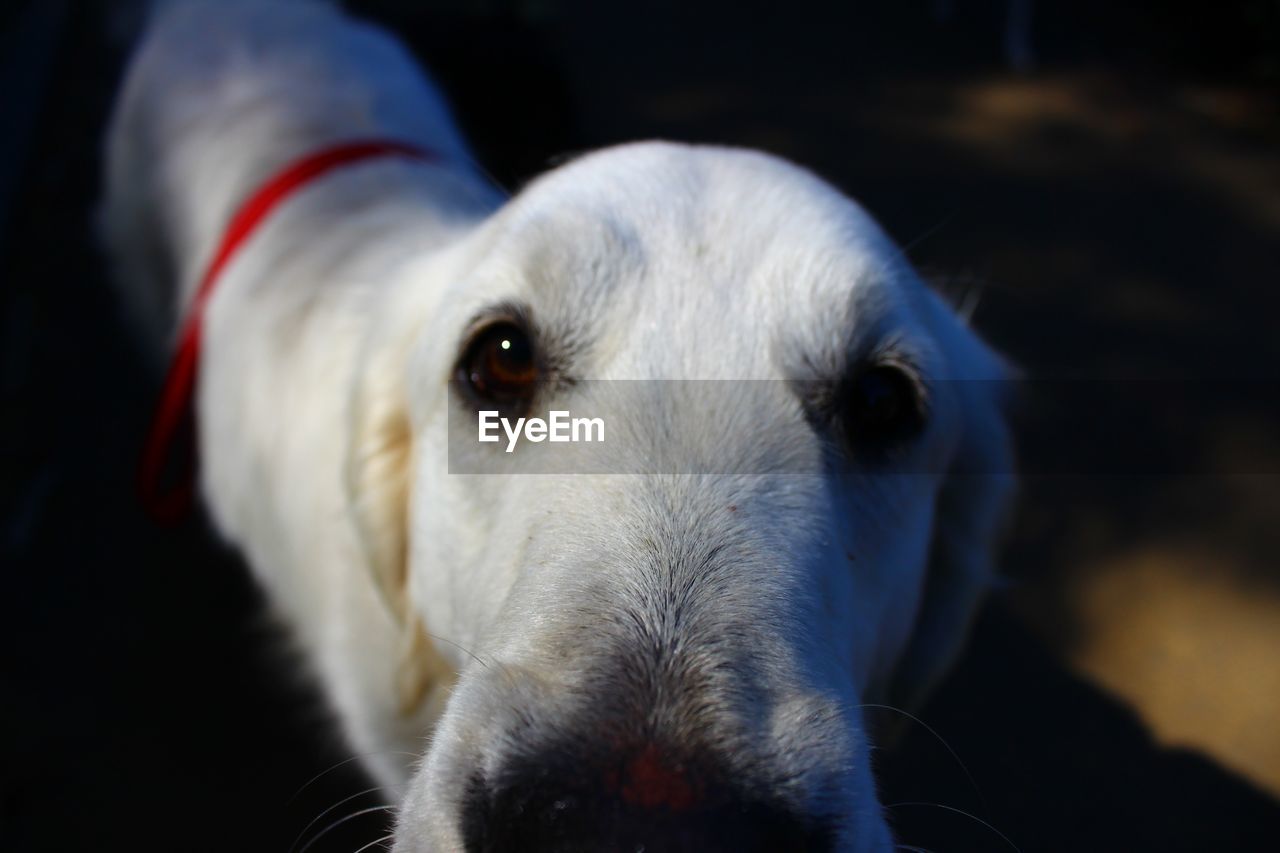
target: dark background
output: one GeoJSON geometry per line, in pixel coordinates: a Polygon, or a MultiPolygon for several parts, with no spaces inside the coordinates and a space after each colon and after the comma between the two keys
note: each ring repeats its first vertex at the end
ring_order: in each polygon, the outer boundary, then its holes
{"type": "MultiPolygon", "coordinates": [[[[1006,37],[1018,4],[1000,2],[583,4],[366,2],[348,4],[402,34],[449,92],[482,162],[511,190],[562,155],[615,142],[660,137],[761,147],[812,167],[863,202],[942,289],[963,299],[981,292],[975,325],[1033,376],[1245,378],[1275,384],[1280,276],[1280,3],[1032,3],[1025,44],[1006,37]]],[[[0,489],[0,850],[291,850],[340,817],[383,803],[335,743],[323,711],[239,564],[195,520],[175,530],[153,528],[134,504],[130,478],[156,386],[127,337],[90,228],[103,124],[137,15],[133,4],[10,2],[0,12],[3,128],[0,132],[0,448],[4,461],[0,489]]],[[[1119,463],[1072,477],[1054,465],[1055,449],[1074,437],[1035,405],[1024,413],[1022,452],[1031,472],[1007,563],[1013,586],[984,612],[968,655],[920,717],[950,745],[910,722],[898,747],[877,754],[886,802],[890,810],[903,843],[933,850],[1267,850],[1280,843],[1275,726],[1280,639],[1276,573],[1278,438],[1269,390],[1222,408],[1192,393],[1166,413],[1125,421],[1156,437],[1183,415],[1194,424],[1183,445],[1210,464],[1132,476],[1119,463]],[[1222,627],[1155,614],[1151,631],[1190,643],[1190,657],[1163,658],[1094,642],[1185,579],[1177,560],[1155,559],[1136,595],[1098,615],[1080,603],[1125,572],[1125,557],[1155,542],[1158,554],[1208,554],[1188,571],[1269,610],[1223,611],[1222,627]],[[1163,748],[1142,720],[1185,707],[1195,748],[1163,748]],[[1231,634],[1252,618],[1261,633],[1231,634]]],[[[372,811],[335,828],[309,849],[351,851],[385,833],[386,812],[372,811]]]]}

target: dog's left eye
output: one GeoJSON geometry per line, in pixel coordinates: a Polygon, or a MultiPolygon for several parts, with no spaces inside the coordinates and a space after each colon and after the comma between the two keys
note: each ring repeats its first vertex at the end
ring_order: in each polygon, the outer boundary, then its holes
{"type": "Polygon", "coordinates": [[[518,407],[526,404],[534,392],[540,373],[534,348],[527,332],[518,323],[503,320],[481,330],[469,341],[459,365],[459,377],[478,399],[504,407],[518,407]]]}
{"type": "Polygon", "coordinates": [[[922,393],[916,378],[904,368],[891,364],[879,364],[864,367],[855,374],[846,391],[843,420],[850,441],[856,449],[881,450],[915,435],[922,429],[925,421],[925,407],[922,393]]]}

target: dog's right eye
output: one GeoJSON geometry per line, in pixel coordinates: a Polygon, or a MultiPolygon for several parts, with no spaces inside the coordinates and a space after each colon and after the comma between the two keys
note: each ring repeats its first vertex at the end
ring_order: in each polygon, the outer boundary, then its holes
{"type": "Polygon", "coordinates": [[[477,400],[510,409],[522,408],[531,399],[541,374],[533,345],[528,334],[521,325],[510,321],[502,321],[486,327],[477,332],[466,347],[458,368],[459,378],[477,400]]]}
{"type": "Polygon", "coordinates": [[[926,405],[919,383],[908,370],[894,364],[875,364],[860,369],[846,387],[843,420],[851,444],[863,452],[881,452],[919,433],[925,423],[926,405]]]}

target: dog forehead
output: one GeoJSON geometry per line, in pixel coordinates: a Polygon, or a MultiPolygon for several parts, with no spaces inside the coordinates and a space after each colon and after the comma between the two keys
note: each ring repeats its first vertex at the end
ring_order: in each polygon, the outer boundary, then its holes
{"type": "Polygon", "coordinates": [[[614,147],[583,156],[540,177],[510,203],[505,225],[514,238],[537,244],[550,238],[563,246],[565,236],[582,236],[576,243],[585,250],[593,248],[590,238],[607,235],[634,249],[660,251],[667,256],[721,260],[727,257],[760,258],[769,253],[856,256],[871,260],[895,252],[877,225],[859,206],[813,174],[785,160],[761,152],[728,148],[652,142],[614,147]]]}
{"type": "Polygon", "coordinates": [[[644,327],[666,341],[716,341],[710,347],[720,351],[734,337],[761,359],[770,355],[762,345],[799,332],[819,342],[841,347],[852,323],[868,328],[901,303],[905,264],[896,248],[863,209],[808,171],[776,157],[753,151],[662,143],[641,143],[609,149],[582,157],[534,181],[499,217],[499,255],[516,270],[535,312],[579,326],[607,313],[626,317],[646,348],[660,342],[644,339],[644,327]]]}

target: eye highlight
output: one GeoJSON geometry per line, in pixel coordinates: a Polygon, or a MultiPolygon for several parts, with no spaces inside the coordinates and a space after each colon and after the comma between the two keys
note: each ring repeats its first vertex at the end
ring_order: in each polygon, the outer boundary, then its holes
{"type": "Polygon", "coordinates": [[[913,437],[922,430],[926,420],[926,406],[922,387],[917,377],[905,366],[892,363],[877,363],[863,366],[856,371],[844,389],[842,421],[851,446],[856,450],[882,451],[913,437]]]}
{"type": "Polygon", "coordinates": [[[457,369],[457,378],[475,400],[509,410],[516,411],[526,408],[533,396],[542,373],[536,351],[530,336],[523,324],[510,320],[501,320],[486,326],[476,332],[465,347],[457,369]]]}

